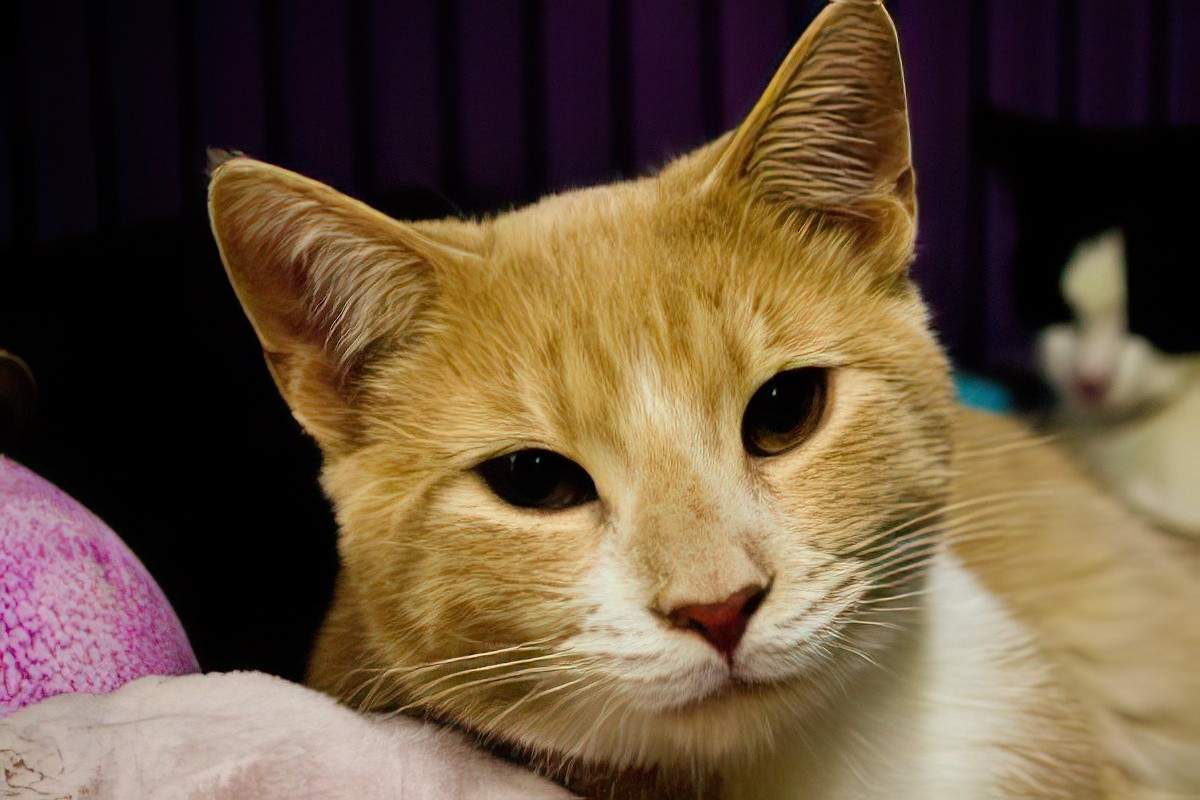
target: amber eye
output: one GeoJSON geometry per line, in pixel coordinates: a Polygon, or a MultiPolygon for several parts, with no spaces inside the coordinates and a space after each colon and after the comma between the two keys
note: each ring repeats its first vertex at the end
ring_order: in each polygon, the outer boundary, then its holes
{"type": "Polygon", "coordinates": [[[798,444],[813,433],[822,419],[828,394],[828,382],[827,369],[813,367],[789,370],[779,373],[762,385],[754,394],[747,405],[742,422],[742,436],[745,450],[752,455],[762,457],[779,454],[798,444]]]}
{"type": "Polygon", "coordinates": [[[582,467],[561,455],[545,449],[525,449],[491,459],[477,466],[476,470],[495,494],[513,506],[555,510],[581,505],[597,498],[594,482],[582,467]]]}

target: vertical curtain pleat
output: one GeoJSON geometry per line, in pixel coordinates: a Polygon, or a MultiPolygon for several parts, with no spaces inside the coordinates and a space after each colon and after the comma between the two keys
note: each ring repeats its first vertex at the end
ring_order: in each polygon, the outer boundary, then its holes
{"type": "Polygon", "coordinates": [[[970,107],[968,66],[970,62],[969,4],[953,0],[930,0],[921,3],[905,2],[897,7],[896,22],[901,40],[909,83],[909,97],[915,165],[918,174],[920,227],[917,259],[912,270],[933,308],[936,325],[953,348],[963,341],[968,323],[968,222],[969,158],[967,133],[970,107]]]}
{"type": "Polygon", "coordinates": [[[108,140],[93,126],[87,13],[84,2],[51,3],[25,2],[21,14],[25,87],[29,152],[24,154],[32,179],[26,189],[31,193],[33,237],[42,242],[95,231],[99,222],[95,164],[98,158],[112,159],[108,140]]]}
{"type": "Polygon", "coordinates": [[[789,3],[784,0],[764,0],[750,4],[737,0],[722,0],[720,7],[719,45],[722,57],[721,128],[732,128],[748,112],[792,42],[789,29],[789,3]]]}
{"type": "Polygon", "coordinates": [[[264,80],[260,44],[263,32],[259,5],[240,0],[205,0],[197,4],[196,43],[196,90],[198,137],[201,146],[237,149],[259,157],[267,157],[264,80]]]}
{"type": "Polygon", "coordinates": [[[1192,0],[1171,0],[1169,7],[1169,75],[1168,120],[1173,124],[1200,125],[1200,45],[1200,4],[1192,0]]]}
{"type": "Polygon", "coordinates": [[[521,5],[519,0],[457,0],[460,47],[458,53],[461,151],[459,155],[463,179],[473,201],[487,203],[503,202],[518,197],[525,177],[521,35],[521,5]]]}
{"type": "MultiPolygon", "coordinates": [[[[416,185],[433,187],[472,211],[529,200],[538,193],[644,171],[736,124],[757,96],[788,46],[823,5],[822,0],[443,0],[318,0],[298,4],[280,0],[105,0],[50,3],[21,0],[4,8],[6,68],[0,78],[0,248],[117,229],[153,219],[201,213],[203,145],[236,148],[301,171],[369,199],[383,200],[416,185]]],[[[1200,4],[1189,0],[888,0],[904,44],[921,200],[921,235],[915,273],[934,309],[936,322],[958,357],[972,364],[1006,357],[1021,339],[1010,283],[1016,223],[1006,188],[980,159],[989,114],[998,111],[1092,127],[1200,124],[1200,4]]]]}
{"type": "Polygon", "coordinates": [[[600,2],[567,4],[550,2],[545,4],[543,29],[545,61],[546,149],[548,187],[555,190],[604,180],[614,173],[612,130],[613,69],[610,42],[612,31],[611,4],[600,2]]]}
{"type": "Polygon", "coordinates": [[[16,230],[21,214],[17,199],[20,179],[19,150],[23,145],[21,128],[24,124],[25,93],[24,88],[24,55],[20,38],[19,6],[15,3],[11,3],[0,9],[0,251],[17,237],[16,230]]]}
{"type": "Polygon", "coordinates": [[[638,2],[632,3],[630,23],[632,70],[632,121],[635,164],[640,171],[650,169],[702,142],[704,127],[704,109],[700,79],[701,65],[701,43],[700,4],[697,0],[661,0],[653,3],[638,2]]]}
{"type": "Polygon", "coordinates": [[[437,26],[436,0],[422,0],[408,3],[372,2],[370,8],[370,22],[363,45],[369,49],[374,92],[367,100],[373,105],[374,143],[377,150],[375,161],[375,187],[384,192],[408,185],[437,185],[440,175],[441,154],[438,121],[437,26]]]}
{"type": "Polygon", "coordinates": [[[1056,72],[1057,65],[1058,15],[1056,3],[1045,0],[1001,0],[987,4],[987,28],[989,37],[988,102],[994,109],[1048,118],[1055,116],[1058,102],[1056,72]]]}
{"type": "Polygon", "coordinates": [[[108,154],[116,171],[116,224],[121,226],[178,214],[181,206],[179,79],[176,10],[174,4],[150,0],[137,0],[133,2],[111,3],[107,23],[109,68],[115,151],[108,154]]]}
{"type": "MultiPolygon", "coordinates": [[[[978,112],[972,122],[972,132],[976,142],[987,136],[987,115],[990,110],[1051,119],[1058,110],[1057,49],[1060,12],[1055,3],[1042,0],[991,0],[985,7],[985,33],[987,37],[987,78],[984,98],[976,98],[978,112]]],[[[982,298],[985,306],[985,339],[976,355],[982,363],[1011,363],[1019,359],[1023,336],[1014,312],[1015,292],[1012,277],[1012,264],[1016,243],[1016,219],[1011,196],[994,169],[984,169],[981,251],[973,268],[980,273],[982,298]]]]}
{"type": "Polygon", "coordinates": [[[1107,0],[1103,3],[1080,2],[1078,12],[1078,38],[1079,122],[1089,126],[1124,126],[1142,124],[1148,121],[1150,86],[1150,16],[1148,0],[1107,0]]]}
{"type": "Polygon", "coordinates": [[[342,0],[308,0],[302,3],[283,3],[279,45],[282,109],[280,141],[284,143],[284,165],[347,191],[357,191],[354,185],[348,62],[346,50],[348,44],[346,7],[342,0]]]}

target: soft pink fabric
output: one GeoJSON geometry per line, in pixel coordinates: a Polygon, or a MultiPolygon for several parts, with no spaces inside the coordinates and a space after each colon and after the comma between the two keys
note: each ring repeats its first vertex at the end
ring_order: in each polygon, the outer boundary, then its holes
{"type": "Polygon", "coordinates": [[[107,695],[74,694],[55,697],[0,720],[0,798],[125,800],[569,800],[569,793],[529,772],[476,749],[466,736],[403,716],[360,714],[313,690],[259,673],[211,673],[203,675],[141,678],[107,695]]]}
{"type": "Polygon", "coordinates": [[[53,695],[75,692],[104,693],[145,675],[175,675],[199,670],[185,633],[169,603],[141,563],[105,524],[56,487],[11,460],[0,456],[0,716],[53,695]]]}

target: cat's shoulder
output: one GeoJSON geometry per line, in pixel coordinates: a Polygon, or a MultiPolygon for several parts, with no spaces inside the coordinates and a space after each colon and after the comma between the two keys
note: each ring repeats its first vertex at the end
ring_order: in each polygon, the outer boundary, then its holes
{"type": "Polygon", "coordinates": [[[1180,560],[1164,535],[1145,524],[1090,480],[1065,451],[1051,439],[1036,436],[1016,420],[963,409],[955,423],[954,492],[945,520],[955,552],[973,574],[1035,632],[1044,651],[1061,666],[1072,690],[1092,712],[1097,731],[1116,768],[1135,785],[1170,787],[1200,780],[1200,763],[1192,757],[1200,746],[1200,627],[1194,623],[1195,610],[1200,607],[1200,575],[1195,574],[1194,563],[1180,560]]]}

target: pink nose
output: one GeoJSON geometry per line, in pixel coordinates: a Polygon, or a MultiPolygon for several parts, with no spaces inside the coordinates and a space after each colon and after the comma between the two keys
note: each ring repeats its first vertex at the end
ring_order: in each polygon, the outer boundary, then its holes
{"type": "Polygon", "coordinates": [[[728,660],[732,660],[733,654],[741,640],[751,617],[760,606],[767,592],[762,586],[747,586],[718,603],[684,605],[675,608],[667,615],[672,624],[679,628],[696,632],[707,641],[728,660]]]}
{"type": "Polygon", "coordinates": [[[1077,392],[1084,401],[1090,404],[1098,403],[1103,400],[1109,389],[1110,383],[1105,377],[1081,376],[1076,379],[1075,383],[1077,392]]]}

